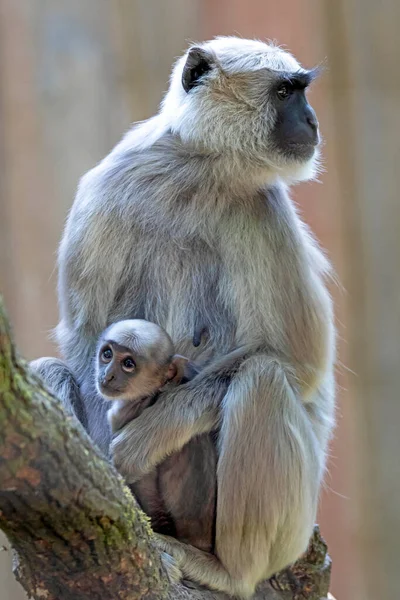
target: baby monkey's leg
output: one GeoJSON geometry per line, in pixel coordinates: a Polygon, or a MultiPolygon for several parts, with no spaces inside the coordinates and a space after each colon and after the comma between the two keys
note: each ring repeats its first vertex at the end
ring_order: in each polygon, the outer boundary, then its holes
{"type": "Polygon", "coordinates": [[[215,534],[216,490],[217,453],[211,434],[204,434],[192,439],[181,451],[170,456],[158,467],[159,471],[160,494],[175,525],[175,533],[158,529],[158,532],[174,536],[181,541],[208,552],[213,551],[213,542],[215,534]]]}

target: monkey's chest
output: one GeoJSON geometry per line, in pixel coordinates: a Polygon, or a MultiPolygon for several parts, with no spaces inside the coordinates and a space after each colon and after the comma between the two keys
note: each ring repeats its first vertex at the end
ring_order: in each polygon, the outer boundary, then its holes
{"type": "Polygon", "coordinates": [[[262,344],[267,341],[269,345],[275,343],[276,338],[281,337],[283,326],[280,303],[280,290],[275,285],[277,275],[273,266],[268,258],[268,248],[264,248],[265,252],[254,252],[253,256],[250,250],[238,244],[237,252],[225,256],[224,267],[221,274],[220,288],[226,296],[230,309],[235,316],[235,345],[248,344],[262,344]]]}
{"type": "Polygon", "coordinates": [[[265,246],[254,253],[237,239],[237,243],[229,248],[221,249],[221,244],[217,242],[214,250],[198,241],[181,249],[171,247],[164,254],[164,269],[152,274],[152,284],[149,279],[148,288],[152,292],[146,299],[145,318],[155,321],[167,329],[177,345],[178,351],[193,358],[217,352],[223,353],[242,343],[261,342],[272,335],[270,321],[274,316],[274,290],[270,287],[271,269],[266,256],[268,250],[265,246]]]}

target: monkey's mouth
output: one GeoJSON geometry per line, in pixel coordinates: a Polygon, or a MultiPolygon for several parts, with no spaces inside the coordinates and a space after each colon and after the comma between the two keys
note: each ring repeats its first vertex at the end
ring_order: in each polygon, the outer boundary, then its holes
{"type": "Polygon", "coordinates": [[[299,160],[306,160],[310,159],[314,155],[315,151],[319,144],[319,142],[314,143],[308,142],[290,142],[285,146],[284,152],[288,157],[299,160]]]}
{"type": "Polygon", "coordinates": [[[106,398],[113,399],[116,397],[120,397],[124,390],[118,387],[113,387],[108,385],[104,385],[100,380],[97,384],[97,387],[100,394],[106,398]]]}

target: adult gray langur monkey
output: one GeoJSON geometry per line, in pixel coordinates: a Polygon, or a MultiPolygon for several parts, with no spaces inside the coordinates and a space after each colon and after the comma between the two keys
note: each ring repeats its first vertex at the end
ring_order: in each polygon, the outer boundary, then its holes
{"type": "MultiPolygon", "coordinates": [[[[195,380],[173,390],[120,431],[110,447],[118,469],[132,481],[139,479],[172,453],[180,450],[192,437],[219,427],[217,510],[214,557],[167,539],[163,542],[188,578],[234,595],[250,597],[258,582],[295,561],[306,548],[315,519],[319,490],[324,471],[327,444],[334,421],[334,331],[331,302],[323,281],[330,268],[311,235],[301,221],[287,192],[290,184],[314,177],[319,139],[318,122],[305,93],[314,76],[283,49],[257,41],[234,38],[219,38],[190,48],[174,67],[169,90],[157,115],[133,128],[102,162],[83,177],[67,223],[59,254],[59,295],[61,319],[56,332],[64,359],[68,362],[82,391],[88,431],[105,451],[109,443],[105,404],[95,393],[91,367],[98,334],[111,323],[121,319],[144,318],[164,327],[176,343],[176,351],[206,366],[195,380]],[[234,368],[225,361],[231,351],[234,368]]],[[[70,405],[79,406],[69,391],[64,394],[70,405]]]]}

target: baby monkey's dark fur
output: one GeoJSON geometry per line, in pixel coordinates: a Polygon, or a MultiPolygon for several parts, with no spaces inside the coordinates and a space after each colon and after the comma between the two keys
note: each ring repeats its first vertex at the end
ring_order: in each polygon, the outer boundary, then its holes
{"type": "MultiPolygon", "coordinates": [[[[109,327],[100,336],[96,356],[96,387],[103,398],[113,402],[108,412],[108,418],[112,433],[117,434],[128,423],[142,414],[146,408],[155,404],[160,392],[168,386],[185,384],[198,374],[199,369],[186,358],[175,354],[171,337],[160,327],[145,320],[123,320],[109,327]]],[[[216,489],[216,474],[217,460],[213,434],[204,434],[193,439],[180,451],[168,457],[156,469],[135,483],[128,485],[144,511],[150,517],[153,530],[161,534],[171,535],[204,551],[212,552],[214,544],[216,489]]]]}

